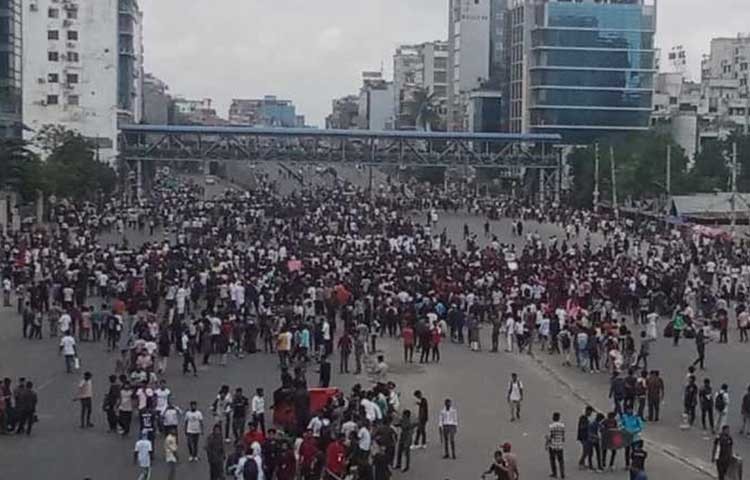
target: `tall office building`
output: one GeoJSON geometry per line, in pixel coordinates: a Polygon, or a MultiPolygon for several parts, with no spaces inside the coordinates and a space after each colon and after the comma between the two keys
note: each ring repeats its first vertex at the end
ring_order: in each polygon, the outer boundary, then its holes
{"type": "Polygon", "coordinates": [[[468,129],[468,105],[470,92],[479,88],[490,78],[490,9],[491,0],[449,0],[449,70],[449,77],[447,123],[449,131],[459,131],[468,129]]]}
{"type": "Polygon", "coordinates": [[[512,132],[561,133],[569,143],[586,142],[607,134],[648,129],[654,88],[655,60],[654,38],[656,26],[656,0],[580,0],[576,2],[557,0],[510,0],[508,15],[510,86],[510,127],[512,132]]]}
{"type": "Polygon", "coordinates": [[[24,122],[31,130],[24,133],[30,139],[39,128],[47,124],[57,124],[78,132],[96,144],[102,161],[114,162],[117,154],[118,122],[139,123],[142,115],[143,63],[142,17],[136,0],[25,0],[23,11],[23,110],[24,122]]]}
{"type": "Polygon", "coordinates": [[[22,134],[22,25],[22,9],[21,0],[0,0],[0,138],[12,137],[20,138],[22,134]]]}
{"type": "Polygon", "coordinates": [[[396,129],[403,129],[415,128],[411,105],[415,91],[422,90],[433,97],[433,104],[444,122],[446,110],[448,83],[448,44],[444,41],[435,41],[414,45],[402,45],[396,51],[393,58],[394,66],[393,81],[396,129]]]}

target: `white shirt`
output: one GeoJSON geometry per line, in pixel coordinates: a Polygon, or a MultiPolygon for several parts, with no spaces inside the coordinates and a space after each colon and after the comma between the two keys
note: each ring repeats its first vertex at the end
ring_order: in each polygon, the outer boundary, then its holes
{"type": "Polygon", "coordinates": [[[369,451],[371,446],[371,436],[369,431],[366,427],[361,427],[358,432],[358,446],[360,450],[365,451],[369,451]]]}
{"type": "Polygon", "coordinates": [[[145,468],[149,468],[151,465],[151,458],[150,453],[152,452],[153,448],[151,441],[147,439],[141,439],[136,442],[134,450],[137,454],[137,458],[139,466],[145,468]]]}
{"type": "Polygon", "coordinates": [[[68,331],[70,329],[70,325],[72,321],[71,317],[69,314],[65,313],[63,314],[62,314],[58,321],[59,330],[64,333],[68,331]]]}
{"type": "Polygon", "coordinates": [[[519,401],[522,399],[522,395],[523,385],[521,381],[517,379],[514,383],[511,379],[509,386],[509,399],[512,401],[519,401]]]}
{"type": "Polygon", "coordinates": [[[68,335],[63,337],[60,341],[60,346],[62,350],[63,355],[67,356],[71,356],[75,355],[75,347],[76,343],[75,339],[71,336],[68,335]]]}
{"type": "Polygon", "coordinates": [[[361,406],[365,409],[366,417],[370,422],[374,422],[377,418],[378,419],[382,418],[382,413],[379,408],[377,404],[365,398],[361,400],[361,406]]]}
{"type": "Polygon", "coordinates": [[[251,412],[254,414],[263,414],[265,410],[265,399],[261,396],[256,395],[252,397],[251,406],[251,412]]]}
{"type": "Polygon", "coordinates": [[[203,420],[203,414],[199,411],[193,411],[191,410],[185,413],[186,432],[192,434],[197,434],[201,433],[201,424],[203,420]]]}
{"type": "Polygon", "coordinates": [[[162,421],[165,426],[177,426],[179,423],[179,417],[180,413],[178,409],[174,408],[172,409],[167,409],[162,413],[163,417],[162,421]]]}
{"type": "Polygon", "coordinates": [[[310,421],[307,427],[307,429],[312,431],[312,435],[316,438],[320,437],[320,434],[323,423],[319,417],[315,416],[310,421]]]}
{"type": "Polygon", "coordinates": [[[330,329],[330,325],[326,320],[322,325],[322,334],[324,341],[328,341],[331,340],[330,329]]]}
{"type": "Polygon", "coordinates": [[[450,407],[450,409],[446,409],[445,407],[440,411],[439,418],[439,422],[438,424],[440,427],[445,426],[458,426],[458,416],[457,411],[454,407],[450,407]]]}
{"type": "Polygon", "coordinates": [[[171,393],[171,391],[167,388],[158,388],[155,390],[156,400],[156,410],[162,414],[166,409],[168,405],[168,399],[171,393]]]}

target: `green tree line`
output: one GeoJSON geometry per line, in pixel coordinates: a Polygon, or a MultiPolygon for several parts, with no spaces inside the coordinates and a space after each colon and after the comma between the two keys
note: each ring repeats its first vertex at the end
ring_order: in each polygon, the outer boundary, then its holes
{"type": "MultiPolygon", "coordinates": [[[[750,137],[735,132],[726,138],[705,143],[695,157],[692,165],[683,149],[668,135],[650,131],[599,142],[599,179],[600,201],[607,203],[611,201],[612,185],[611,177],[612,155],[614,159],[617,193],[619,202],[626,198],[639,199],[659,197],[667,194],[667,149],[671,145],[671,194],[675,195],[729,190],[731,186],[731,167],[733,144],[737,144],[737,158],[738,172],[737,183],[739,191],[750,191],[750,137]]],[[[577,148],[568,155],[567,160],[572,178],[570,193],[570,202],[582,207],[589,207],[593,204],[596,146],[592,145],[577,148]]]]}
{"type": "Polygon", "coordinates": [[[31,143],[20,139],[0,139],[0,188],[10,188],[18,191],[24,200],[28,202],[34,200],[38,191],[61,198],[68,198],[74,200],[93,200],[102,192],[112,193],[117,185],[117,175],[110,166],[97,160],[95,145],[76,132],[71,131],[59,126],[48,125],[40,129],[31,143]],[[47,158],[43,161],[38,152],[43,153],[47,158]]]}

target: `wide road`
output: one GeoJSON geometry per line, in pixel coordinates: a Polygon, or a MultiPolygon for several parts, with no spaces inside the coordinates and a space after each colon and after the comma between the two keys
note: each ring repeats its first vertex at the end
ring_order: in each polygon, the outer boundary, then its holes
{"type": "MultiPolygon", "coordinates": [[[[547,370],[529,356],[486,352],[489,332],[485,329],[482,342],[486,351],[472,352],[462,345],[444,344],[440,365],[404,365],[401,359],[399,340],[386,338],[378,342],[391,366],[392,378],[400,387],[402,406],[413,406],[412,391],[420,388],[429,400],[431,412],[428,428],[429,449],[414,451],[411,472],[394,474],[397,479],[475,480],[490,463],[492,450],[508,440],[519,457],[522,478],[541,479],[550,474],[543,440],[553,411],[561,411],[568,430],[566,454],[568,478],[585,479],[602,478],[597,474],[577,471],[576,464],[579,448],[575,441],[575,424],[583,406],[580,395],[589,396],[596,405],[604,403],[604,377],[581,375],[555,367],[555,360],[546,360],[553,370],[547,370]],[[458,457],[456,461],[441,459],[442,451],[437,435],[437,412],[444,398],[452,398],[459,412],[458,457]],[[525,385],[526,396],[521,422],[511,423],[505,397],[511,372],[517,372],[525,385]]],[[[0,307],[0,377],[26,377],[34,380],[39,396],[39,421],[31,436],[0,436],[0,479],[135,479],[137,474],[132,462],[133,434],[127,439],[106,432],[105,419],[100,407],[106,387],[106,377],[114,370],[115,354],[106,352],[104,344],[81,343],[82,370],[93,372],[95,387],[94,429],[78,429],[78,405],[71,401],[79,375],[65,375],[62,358],[57,355],[57,341],[46,337],[41,342],[21,339],[20,317],[12,309],[0,307]]],[[[166,378],[178,404],[184,408],[190,400],[196,400],[206,415],[217,389],[223,384],[244,388],[247,393],[260,386],[270,393],[278,386],[278,369],[275,355],[257,354],[241,360],[232,358],[226,367],[212,365],[200,368],[198,378],[182,377],[178,357],[171,358],[166,378]]],[[[671,476],[686,480],[709,478],[666,454],[653,450],[647,460],[650,479],[665,479],[671,476]]],[[[682,376],[681,370],[689,349],[668,350],[660,343],[654,356],[654,365],[663,362],[670,392],[682,376]]],[[[186,446],[182,444],[178,478],[188,480],[209,478],[206,462],[186,463],[186,446]]],[[[484,220],[475,217],[443,215],[439,228],[446,227],[454,235],[460,235],[465,221],[478,232],[484,220]]],[[[367,376],[337,375],[338,358],[334,358],[334,384],[348,390],[354,384],[368,381],[367,376]]],[[[684,438],[668,413],[663,434],[669,444],[682,445],[678,440],[684,438]]],[[[166,478],[162,444],[157,442],[154,479],[166,478]]],[[[493,231],[506,241],[511,241],[509,222],[493,222],[493,231]]],[[[736,359],[735,371],[739,374],[742,351],[731,348],[725,351],[736,359]]],[[[656,439],[661,438],[662,430],[649,427],[647,436],[656,439]]],[[[541,235],[554,234],[556,226],[539,226],[541,235]]],[[[127,232],[132,242],[145,240],[138,232],[127,232]]],[[[627,473],[621,471],[607,476],[611,478],[627,478],[627,473]]],[[[676,398],[665,409],[674,409],[678,402],[676,398]]],[[[709,351],[709,364],[714,370],[714,359],[709,351]]],[[[312,372],[309,381],[313,385],[317,380],[312,372]]],[[[699,457],[701,448],[696,447],[694,456],[699,457]]],[[[216,192],[224,186],[211,187],[216,192]]],[[[624,466],[620,456],[618,466],[624,466]]]]}

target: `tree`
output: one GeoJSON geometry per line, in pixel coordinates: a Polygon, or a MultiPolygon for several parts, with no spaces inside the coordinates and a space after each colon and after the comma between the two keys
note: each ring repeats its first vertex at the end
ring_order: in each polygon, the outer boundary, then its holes
{"type": "Polygon", "coordinates": [[[726,190],[731,173],[728,161],[727,152],[727,145],[725,141],[715,140],[704,144],[700,151],[696,154],[694,164],[690,174],[690,181],[691,189],[696,192],[711,192],[717,190],[726,190]]]}
{"type": "Polygon", "coordinates": [[[45,124],[38,130],[33,139],[33,143],[46,154],[50,154],[55,150],[77,135],[80,135],[76,132],[68,129],[63,125],[51,124],[45,124]]]}
{"type": "MultiPolygon", "coordinates": [[[[688,160],[683,149],[676,144],[669,136],[650,131],[619,138],[613,138],[599,143],[599,180],[600,202],[609,203],[612,191],[610,150],[613,149],[615,162],[618,195],[620,201],[629,197],[635,199],[652,198],[666,193],[666,154],[668,144],[672,147],[671,164],[671,189],[673,194],[689,191],[688,160]]],[[[573,181],[571,193],[571,201],[580,207],[590,207],[593,203],[595,160],[595,145],[575,149],[568,157],[573,181]]]]}
{"type": "Polygon", "coordinates": [[[429,93],[428,89],[419,88],[412,91],[411,98],[407,105],[407,116],[418,130],[429,131],[442,130],[442,119],[439,113],[439,106],[437,103],[438,96],[434,93],[429,93]]]}
{"type": "Polygon", "coordinates": [[[52,150],[44,166],[44,173],[48,186],[48,192],[58,196],[71,198],[75,200],[93,199],[99,192],[113,192],[117,184],[117,177],[113,169],[109,166],[96,160],[94,146],[82,136],[74,132],[65,132],[61,138],[65,139],[52,150]]]}
{"type": "Polygon", "coordinates": [[[10,188],[19,192],[22,198],[27,201],[32,201],[36,196],[36,191],[44,188],[43,178],[41,174],[42,165],[37,155],[30,150],[29,145],[25,140],[10,138],[0,140],[0,188],[10,188]]]}

